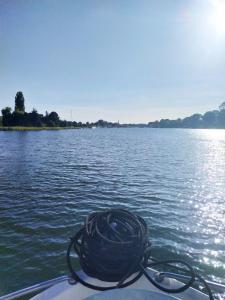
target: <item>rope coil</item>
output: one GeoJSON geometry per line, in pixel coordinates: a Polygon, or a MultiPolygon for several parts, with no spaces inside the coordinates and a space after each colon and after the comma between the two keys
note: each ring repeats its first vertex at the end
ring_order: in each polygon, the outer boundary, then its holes
{"type": "MultiPolygon", "coordinates": [[[[128,211],[121,209],[113,209],[103,212],[96,212],[91,214],[87,217],[84,225],[71,239],[67,252],[67,264],[73,278],[85,286],[89,288],[102,291],[117,288],[122,288],[131,285],[143,275],[155,286],[165,292],[170,293],[179,293],[184,291],[192,285],[196,277],[200,278],[189,264],[178,260],[173,260],[154,262],[149,262],[150,256],[151,244],[149,240],[149,232],[145,220],[139,216],[133,214],[128,211]],[[150,276],[146,270],[147,267],[153,267],[165,265],[175,267],[174,264],[180,264],[184,267],[183,271],[190,275],[190,280],[181,287],[172,289],[166,288],[160,285],[150,276]],[[73,268],[71,261],[71,255],[72,247],[78,256],[81,267],[86,274],[103,281],[112,282],[118,282],[113,286],[104,287],[91,284],[80,278],[73,268]]],[[[209,295],[210,300],[213,300],[212,293],[203,278],[200,279],[204,284],[209,295]]]]}

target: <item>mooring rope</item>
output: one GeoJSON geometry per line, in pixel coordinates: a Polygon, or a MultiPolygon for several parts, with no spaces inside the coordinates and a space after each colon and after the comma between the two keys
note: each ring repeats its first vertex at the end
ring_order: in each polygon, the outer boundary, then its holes
{"type": "Polygon", "coordinates": [[[89,288],[102,291],[117,288],[124,288],[134,283],[143,275],[155,286],[161,290],[168,293],[179,293],[184,291],[192,285],[197,277],[204,285],[210,300],[214,300],[211,290],[203,278],[198,275],[188,263],[178,260],[170,260],[154,262],[150,262],[151,244],[149,240],[149,234],[147,225],[144,219],[123,209],[113,209],[102,212],[96,212],[91,214],[87,217],[84,225],[71,239],[67,252],[67,262],[69,270],[73,278],[85,286],[89,288]],[[190,275],[190,280],[179,288],[167,288],[162,286],[153,279],[146,270],[147,267],[155,267],[165,265],[181,270],[181,268],[175,266],[178,264],[183,266],[182,270],[190,275]],[[94,285],[83,280],[74,270],[71,260],[71,255],[72,247],[78,256],[82,270],[88,275],[103,281],[112,282],[117,282],[117,285],[105,287],[94,285]]]}

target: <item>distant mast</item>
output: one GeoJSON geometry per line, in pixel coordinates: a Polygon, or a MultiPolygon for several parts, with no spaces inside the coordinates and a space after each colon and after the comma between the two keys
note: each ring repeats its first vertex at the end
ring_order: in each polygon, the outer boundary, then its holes
{"type": "Polygon", "coordinates": [[[73,116],[73,112],[71,108],[70,112],[71,126],[72,129],[73,116]]]}

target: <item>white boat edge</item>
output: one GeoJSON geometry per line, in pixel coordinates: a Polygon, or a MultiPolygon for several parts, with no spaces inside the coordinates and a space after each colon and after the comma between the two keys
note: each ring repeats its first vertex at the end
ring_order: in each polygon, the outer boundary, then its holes
{"type": "MultiPolygon", "coordinates": [[[[91,289],[85,287],[79,283],[71,284],[66,280],[51,287],[35,296],[30,299],[35,300],[73,300],[71,299],[82,300],[95,294],[99,294],[101,292],[91,289]]],[[[193,288],[190,288],[185,291],[181,293],[177,294],[173,294],[174,299],[185,300],[204,300],[209,299],[207,295],[193,288]]],[[[167,295],[154,286],[147,280],[145,276],[142,276],[138,281],[124,289],[137,289],[151,291],[160,293],[163,295],[167,295]]],[[[90,283],[98,285],[103,286],[115,285],[115,283],[110,283],[101,281],[87,276],[84,272],[80,271],[79,274],[81,278],[90,283]]],[[[184,284],[175,279],[165,278],[162,285],[168,288],[170,287],[177,288],[184,284]]],[[[152,277],[156,272],[152,269],[149,268],[148,271],[152,277]]]]}
{"type": "MultiPolygon", "coordinates": [[[[23,289],[9,294],[4,296],[0,296],[0,300],[7,300],[18,299],[25,295],[32,294],[40,292],[31,298],[31,300],[61,300],[63,299],[68,300],[72,299],[81,300],[85,299],[90,296],[99,294],[99,291],[89,289],[78,283],[75,282],[69,277],[65,275],[60,277],[45,281],[23,289]]],[[[139,280],[125,289],[134,290],[142,290],[154,292],[158,294],[164,295],[163,299],[165,299],[165,295],[168,295],[168,299],[171,299],[168,294],[164,293],[159,290],[148,281],[144,275],[139,280]]],[[[181,293],[177,294],[172,294],[173,299],[186,300],[200,300],[209,299],[207,295],[193,288],[190,288],[185,291],[181,293]]],[[[165,277],[163,281],[163,286],[173,288],[177,288],[183,284],[177,279],[182,278],[182,275],[171,273],[167,273],[168,277],[165,277]]],[[[81,278],[86,281],[93,284],[103,286],[115,285],[115,283],[110,283],[104,282],[88,276],[82,271],[77,272],[81,278]]],[[[225,285],[217,283],[211,281],[207,281],[208,285],[215,290],[219,292],[225,292],[225,285]]],[[[158,274],[155,270],[148,268],[148,271],[151,276],[158,274]]]]}

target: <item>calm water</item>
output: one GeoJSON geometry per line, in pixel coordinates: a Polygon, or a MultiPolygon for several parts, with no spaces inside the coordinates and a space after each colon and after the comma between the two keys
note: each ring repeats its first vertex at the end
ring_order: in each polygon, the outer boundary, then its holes
{"type": "Polygon", "coordinates": [[[150,237],[153,243],[153,255],[159,258],[177,257],[188,261],[198,268],[200,273],[211,279],[225,281],[225,131],[221,130],[138,129],[98,129],[92,130],[43,131],[37,132],[0,132],[0,294],[66,273],[67,269],[65,257],[69,237],[80,227],[86,215],[93,211],[117,207],[125,208],[138,213],[146,219],[150,228],[150,237]]]}

